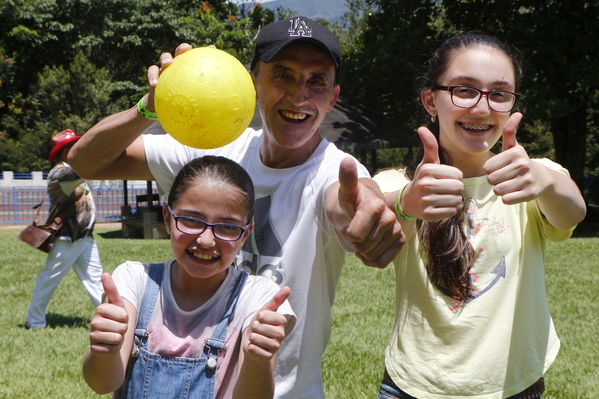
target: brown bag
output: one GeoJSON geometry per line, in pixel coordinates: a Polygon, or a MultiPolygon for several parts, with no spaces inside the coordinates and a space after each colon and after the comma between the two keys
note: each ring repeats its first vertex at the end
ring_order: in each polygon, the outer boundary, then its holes
{"type": "Polygon", "coordinates": [[[31,246],[44,252],[49,252],[52,248],[53,244],[62,225],[62,221],[61,218],[57,217],[49,224],[40,225],[39,221],[41,206],[43,203],[43,201],[33,207],[33,209],[37,209],[33,222],[29,225],[18,235],[18,239],[26,243],[31,246]]]}

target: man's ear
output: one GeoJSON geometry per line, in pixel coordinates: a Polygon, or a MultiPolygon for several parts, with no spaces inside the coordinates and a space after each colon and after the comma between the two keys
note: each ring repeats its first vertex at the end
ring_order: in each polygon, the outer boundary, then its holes
{"type": "Polygon", "coordinates": [[[260,100],[259,99],[259,96],[256,84],[257,80],[258,71],[259,66],[257,64],[254,69],[254,70],[249,71],[252,81],[253,82],[256,94],[256,101],[260,100]]]}
{"type": "Polygon", "coordinates": [[[333,92],[333,97],[331,100],[327,109],[327,113],[328,112],[332,111],[339,97],[340,93],[340,87],[338,84],[334,87],[333,92]]]}

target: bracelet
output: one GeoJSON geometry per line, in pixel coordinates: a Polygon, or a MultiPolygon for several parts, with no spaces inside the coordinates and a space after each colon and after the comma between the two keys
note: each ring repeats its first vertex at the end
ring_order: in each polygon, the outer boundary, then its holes
{"type": "Polygon", "coordinates": [[[137,105],[137,109],[140,114],[145,118],[149,120],[158,120],[158,118],[156,112],[152,112],[147,109],[144,104],[144,101],[145,95],[138,101],[137,105]]]}
{"type": "Polygon", "coordinates": [[[398,195],[395,208],[396,208],[396,213],[399,218],[403,220],[413,220],[417,218],[413,217],[412,217],[408,215],[402,210],[401,205],[401,199],[403,195],[404,190],[407,185],[406,183],[401,189],[398,195]]]}

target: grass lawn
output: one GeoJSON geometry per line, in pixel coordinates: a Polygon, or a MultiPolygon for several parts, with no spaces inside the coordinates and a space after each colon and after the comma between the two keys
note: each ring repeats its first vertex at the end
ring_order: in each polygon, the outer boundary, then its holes
{"type": "MultiPolygon", "coordinates": [[[[2,336],[0,343],[0,398],[87,398],[110,397],[93,394],[81,377],[81,361],[88,344],[87,331],[93,308],[75,274],[70,271],[55,293],[48,310],[49,329],[35,331],[25,330],[24,325],[27,309],[37,275],[45,259],[45,255],[16,240],[18,230],[0,230],[0,253],[4,254],[1,262],[0,287],[4,294],[0,298],[0,329],[2,336]]],[[[543,399],[599,399],[599,271],[599,235],[597,226],[588,229],[583,226],[575,233],[577,237],[563,243],[550,243],[547,256],[547,286],[552,314],[562,341],[562,351],[546,377],[547,391],[543,399]]],[[[348,255],[348,261],[339,284],[334,312],[333,332],[323,363],[325,387],[328,398],[351,399],[374,398],[383,370],[383,353],[392,328],[394,276],[392,266],[380,271],[362,266],[353,256],[348,255]]],[[[96,236],[105,270],[110,271],[125,260],[160,261],[171,257],[168,240],[127,240],[120,238],[120,231],[99,228],[96,236]]]]}

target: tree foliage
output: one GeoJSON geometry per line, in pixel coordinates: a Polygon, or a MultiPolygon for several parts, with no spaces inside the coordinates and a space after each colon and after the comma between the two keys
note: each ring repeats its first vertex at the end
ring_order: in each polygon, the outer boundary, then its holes
{"type": "MultiPolygon", "coordinates": [[[[254,37],[259,28],[272,21],[288,15],[288,10],[271,11],[254,2],[238,7],[228,0],[4,0],[0,5],[0,164],[2,170],[27,171],[34,169],[48,170],[49,137],[66,127],[82,133],[104,116],[133,105],[147,89],[146,72],[149,65],[157,63],[161,52],[173,52],[178,43],[187,42],[195,46],[214,44],[249,64],[254,37]]],[[[524,94],[520,105],[525,117],[517,137],[534,156],[550,156],[567,167],[579,182],[585,172],[599,172],[599,76],[596,72],[599,61],[599,5],[596,1],[532,0],[509,2],[498,0],[347,0],[350,10],[346,26],[328,26],[340,37],[345,53],[341,82],[344,95],[361,102],[376,112],[398,122],[397,133],[415,136],[416,128],[426,120],[418,99],[419,77],[432,51],[448,36],[461,31],[480,31],[494,35],[520,49],[526,75],[519,90],[524,94]]],[[[394,157],[401,152],[392,151],[382,157],[394,157]]]]}
{"type": "Polygon", "coordinates": [[[526,0],[515,2],[496,0],[419,1],[413,0],[350,0],[351,6],[363,13],[364,18],[352,21],[353,40],[346,45],[347,55],[343,86],[345,92],[393,119],[405,124],[408,132],[414,132],[425,116],[417,98],[419,79],[429,55],[445,38],[458,32],[475,31],[491,34],[519,49],[525,70],[524,79],[519,90],[524,94],[520,107],[525,117],[517,136],[535,156],[551,156],[569,169],[577,182],[581,183],[586,164],[587,172],[599,169],[596,151],[599,134],[597,114],[599,95],[599,75],[596,71],[599,64],[599,3],[589,0],[572,2],[564,0],[526,0]]]}
{"type": "Polygon", "coordinates": [[[0,4],[0,24],[3,28],[0,37],[0,167],[4,170],[24,171],[37,170],[48,170],[50,166],[46,159],[49,149],[49,137],[68,127],[81,134],[103,117],[134,104],[147,89],[146,72],[149,65],[156,64],[161,53],[173,51],[182,41],[197,46],[214,45],[234,55],[244,62],[249,62],[253,40],[258,28],[274,19],[274,14],[259,7],[252,8],[246,18],[237,18],[238,8],[228,1],[166,0],[6,0],[0,4]]]}

